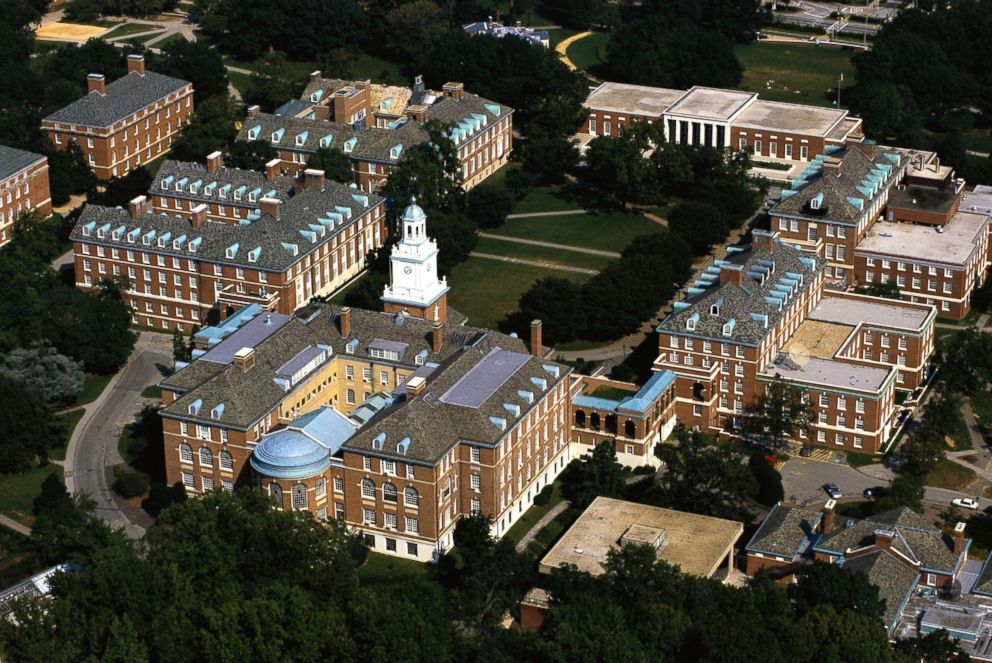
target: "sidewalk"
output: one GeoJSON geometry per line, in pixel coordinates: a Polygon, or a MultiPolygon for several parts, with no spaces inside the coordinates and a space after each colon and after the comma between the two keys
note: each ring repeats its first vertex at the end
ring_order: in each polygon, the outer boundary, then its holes
{"type": "Polygon", "coordinates": [[[548,511],[521,539],[516,546],[516,552],[523,552],[531,541],[533,541],[540,532],[553,520],[571,505],[567,500],[563,500],[548,511]]]}
{"type": "Polygon", "coordinates": [[[597,270],[562,265],[551,262],[510,257],[473,251],[469,255],[478,258],[532,266],[539,267],[547,269],[593,275],[598,274],[597,270]]]}

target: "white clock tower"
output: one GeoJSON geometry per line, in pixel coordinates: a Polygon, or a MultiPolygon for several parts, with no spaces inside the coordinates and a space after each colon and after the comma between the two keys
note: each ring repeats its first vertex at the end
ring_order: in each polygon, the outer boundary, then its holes
{"type": "Polygon", "coordinates": [[[389,313],[400,313],[437,322],[446,322],[446,294],[449,290],[445,278],[439,278],[437,272],[437,242],[426,235],[426,216],[413,197],[401,217],[402,239],[393,247],[390,259],[390,284],[385,287],[383,296],[384,310],[389,313]]]}

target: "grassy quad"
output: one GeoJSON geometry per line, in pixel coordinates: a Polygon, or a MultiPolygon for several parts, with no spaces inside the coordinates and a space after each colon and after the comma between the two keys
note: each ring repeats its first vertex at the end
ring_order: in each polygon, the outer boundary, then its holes
{"type": "Polygon", "coordinates": [[[486,253],[573,267],[597,270],[601,270],[614,259],[608,257],[557,249],[483,237],[478,242],[474,250],[481,253],[486,253]]]}
{"type": "Polygon", "coordinates": [[[61,479],[63,475],[62,467],[54,464],[31,468],[23,473],[9,474],[0,474],[0,513],[28,526],[33,523],[32,504],[34,500],[41,492],[41,484],[48,475],[55,474],[61,479]]]}
{"type": "Polygon", "coordinates": [[[607,58],[606,49],[611,37],[609,33],[595,32],[569,44],[566,50],[566,55],[578,68],[591,74],[599,76],[603,75],[607,64],[607,58]]]}
{"type": "Polygon", "coordinates": [[[659,232],[661,226],[641,215],[618,212],[596,213],[508,219],[501,228],[490,231],[494,234],[601,250],[620,252],[636,238],[642,236],[659,232]]]}
{"type": "Polygon", "coordinates": [[[855,71],[852,61],[853,50],[842,48],[766,41],[736,46],[737,56],[744,70],[741,89],[759,93],[762,99],[823,106],[833,106],[836,100],[836,90],[839,74],[844,74],[844,86],[841,91],[841,106],[846,104],[844,89],[855,83],[855,71]],[[769,88],[766,84],[769,80],[774,81],[769,88]]]}

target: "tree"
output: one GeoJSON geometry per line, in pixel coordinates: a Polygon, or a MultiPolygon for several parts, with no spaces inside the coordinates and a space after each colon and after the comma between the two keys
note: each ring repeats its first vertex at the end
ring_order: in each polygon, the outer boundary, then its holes
{"type": "Polygon", "coordinates": [[[225,166],[232,168],[237,168],[264,172],[266,163],[279,156],[278,152],[266,141],[260,140],[252,141],[236,141],[231,147],[225,158],[225,166]]]}
{"type": "Polygon", "coordinates": [[[285,17],[281,33],[277,40],[278,45],[286,50],[289,55],[298,60],[312,60],[316,55],[327,52],[336,47],[355,49],[362,38],[366,28],[366,17],[354,0],[289,0],[285,5],[285,17]]]}
{"type": "Polygon", "coordinates": [[[191,357],[190,349],[187,345],[185,338],[181,330],[177,328],[173,333],[172,343],[173,347],[173,358],[175,362],[189,361],[191,357]]]}
{"type": "MultiPolygon", "coordinates": [[[[234,125],[236,116],[240,112],[233,99],[223,96],[213,96],[202,103],[198,103],[190,124],[186,126],[172,146],[171,158],[179,160],[203,162],[208,154],[218,150],[227,152],[236,135],[234,125]]],[[[237,143],[230,149],[235,150],[245,150],[237,143]]]]}
{"type": "Polygon", "coordinates": [[[439,6],[430,0],[413,0],[397,7],[386,14],[386,32],[389,46],[392,52],[401,59],[419,61],[443,32],[437,27],[444,22],[443,12],[439,6]]]}
{"type": "Polygon", "coordinates": [[[264,55],[259,65],[251,77],[248,85],[243,94],[245,104],[257,104],[265,111],[272,111],[286,101],[295,98],[300,91],[302,82],[293,67],[284,54],[278,51],[273,51],[264,55]]]}
{"type": "Polygon", "coordinates": [[[881,663],[892,660],[891,651],[886,632],[877,622],[852,610],[837,611],[828,604],[815,609],[807,614],[799,621],[798,626],[804,640],[810,644],[807,657],[799,659],[814,663],[881,663]]]}
{"type": "Polygon", "coordinates": [[[618,137],[598,136],[589,143],[585,156],[588,167],[588,175],[591,182],[611,195],[619,202],[622,208],[629,202],[657,202],[656,194],[657,188],[654,177],[655,171],[644,155],[655,144],[661,143],[661,137],[654,125],[640,124],[624,131],[618,137]]]}
{"type": "Polygon", "coordinates": [[[568,173],[573,171],[579,159],[578,149],[567,135],[557,134],[541,129],[532,129],[529,137],[519,150],[525,171],[538,183],[551,185],[564,183],[568,173]]]}
{"type": "Polygon", "coordinates": [[[71,195],[78,194],[92,189],[96,183],[96,177],[87,164],[78,143],[74,140],[69,143],[65,150],[60,150],[50,146],[42,150],[49,161],[50,183],[50,188],[53,204],[60,205],[68,201],[71,195]]]}
{"type": "Polygon", "coordinates": [[[535,319],[542,320],[544,340],[552,345],[573,340],[581,335],[585,331],[586,309],[582,286],[572,281],[558,277],[546,277],[538,281],[520,297],[518,308],[520,312],[520,324],[526,324],[535,319]]]}
{"type": "Polygon", "coordinates": [[[466,196],[466,210],[467,214],[479,228],[496,228],[502,225],[512,209],[513,203],[513,197],[507,188],[502,184],[485,182],[472,188],[466,196]]]}
{"type": "Polygon", "coordinates": [[[880,513],[900,507],[907,507],[921,514],[923,510],[924,480],[921,476],[910,474],[901,474],[894,479],[885,493],[875,503],[875,512],[880,513]]]}
{"type": "Polygon", "coordinates": [[[777,379],[765,385],[764,389],[747,408],[743,420],[743,430],[748,436],[766,445],[775,452],[783,450],[791,439],[802,437],[809,429],[811,409],[808,400],[807,392],[795,388],[781,380],[777,379]]]}
{"type": "Polygon", "coordinates": [[[706,515],[747,521],[750,516],[750,511],[747,505],[749,496],[755,493],[756,483],[738,450],[728,443],[710,443],[701,433],[678,427],[675,433],[675,445],[660,445],[656,452],[666,464],[667,470],[658,480],[658,489],[651,497],[652,501],[666,507],[706,515]]]}
{"type": "Polygon", "coordinates": [[[925,634],[919,634],[915,637],[896,640],[894,645],[895,651],[906,655],[910,661],[925,663],[971,663],[971,658],[959,648],[957,640],[953,639],[944,628],[925,634]]]}
{"type": "Polygon", "coordinates": [[[885,610],[885,601],[880,597],[878,588],[870,582],[865,574],[850,571],[839,565],[821,562],[805,565],[798,575],[798,582],[789,587],[789,595],[801,615],[807,614],[819,606],[828,605],[839,613],[848,610],[853,610],[873,620],[881,620],[885,610]]]}
{"type": "Polygon", "coordinates": [[[466,260],[478,241],[475,224],[463,213],[448,213],[432,209],[427,221],[427,234],[438,242],[438,271],[443,275],[450,274],[452,269],[458,264],[466,260]]]}
{"type": "Polygon", "coordinates": [[[750,457],[749,466],[757,484],[757,490],[754,496],[755,500],[761,504],[769,507],[783,500],[784,496],[781,474],[775,469],[774,464],[777,459],[773,456],[769,456],[759,453],[755,453],[750,457]]]}
{"type": "Polygon", "coordinates": [[[46,338],[61,352],[83,362],[87,371],[98,373],[114,372],[122,366],[130,355],[137,337],[130,329],[130,311],[123,302],[119,285],[108,281],[102,281],[96,293],[90,294],[71,288],[61,288],[51,297],[51,305],[44,319],[47,331],[46,338]]]}
{"type": "Polygon", "coordinates": [[[66,430],[63,421],[55,417],[52,410],[46,403],[43,395],[24,381],[0,371],[0,472],[5,473],[22,471],[28,468],[37,457],[45,457],[48,450],[65,442],[66,430]]]}
{"type": "Polygon", "coordinates": [[[389,178],[382,191],[385,196],[400,202],[397,211],[402,211],[405,202],[414,197],[428,215],[428,224],[431,219],[431,214],[437,211],[456,212],[462,209],[464,194],[462,187],[461,165],[457,149],[452,141],[445,134],[445,126],[434,119],[423,124],[429,140],[404,149],[396,166],[391,170],[389,178]]]}
{"type": "Polygon", "coordinates": [[[992,336],[969,328],[951,336],[945,348],[943,365],[944,383],[955,390],[969,395],[987,388],[988,383],[992,381],[992,336]]]}
{"type": "Polygon", "coordinates": [[[712,245],[725,241],[732,223],[722,209],[710,202],[693,200],[689,200],[678,203],[668,214],[668,225],[671,231],[682,237],[692,248],[694,255],[702,255],[708,253],[712,245]]]}
{"type": "Polygon", "coordinates": [[[32,513],[34,517],[30,542],[42,563],[49,565],[59,563],[86,564],[100,548],[122,543],[125,539],[123,533],[114,531],[99,517],[95,515],[93,501],[83,495],[70,496],[58,475],[50,474],[42,481],[41,492],[32,503],[32,513]]]}
{"type": "Polygon", "coordinates": [[[152,173],[145,168],[138,168],[123,176],[115,176],[107,182],[103,191],[90,191],[86,202],[109,207],[127,207],[128,203],[137,196],[147,194],[153,181],[152,173]]]}
{"type": "Polygon", "coordinates": [[[52,408],[69,405],[75,401],[83,386],[83,371],[80,363],[60,354],[46,342],[38,341],[25,348],[17,348],[5,357],[0,365],[0,373],[22,381],[40,393],[44,398],[47,405],[52,408]]]}
{"type": "Polygon", "coordinates": [[[151,69],[157,72],[189,81],[193,84],[195,100],[198,106],[211,97],[219,96],[226,98],[228,94],[228,76],[220,52],[215,48],[211,48],[208,42],[204,41],[191,42],[184,39],[170,41],[165,44],[160,55],[156,57],[151,69]]]}
{"type": "Polygon", "coordinates": [[[574,507],[582,509],[589,505],[598,496],[618,498],[623,496],[626,486],[626,482],[623,467],[616,461],[616,452],[612,442],[604,441],[593,448],[592,452],[571,463],[566,469],[562,479],[562,494],[574,507]]]}
{"type": "Polygon", "coordinates": [[[330,147],[319,147],[307,162],[307,168],[320,170],[324,171],[326,179],[346,184],[351,183],[354,178],[354,174],[350,158],[342,150],[330,147]]]}
{"type": "Polygon", "coordinates": [[[904,462],[903,471],[922,477],[929,473],[945,455],[943,447],[944,436],[937,428],[927,425],[921,425],[914,429],[900,447],[900,454],[904,462]]]}
{"type": "Polygon", "coordinates": [[[892,299],[898,300],[901,299],[901,293],[897,284],[891,280],[887,282],[876,282],[866,285],[860,286],[856,289],[858,293],[876,297],[892,299]]]}

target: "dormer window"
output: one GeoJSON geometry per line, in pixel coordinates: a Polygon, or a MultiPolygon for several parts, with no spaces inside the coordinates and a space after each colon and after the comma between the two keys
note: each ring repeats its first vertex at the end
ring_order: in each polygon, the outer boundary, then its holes
{"type": "Polygon", "coordinates": [[[352,137],[347,140],[344,144],[343,149],[346,154],[352,153],[357,143],[357,138],[352,137]]]}
{"type": "Polygon", "coordinates": [[[319,147],[324,148],[330,146],[333,140],[333,136],[329,134],[320,139],[319,143],[319,147]]]}
{"type": "Polygon", "coordinates": [[[256,126],[248,131],[248,136],[249,140],[255,140],[259,137],[261,128],[260,126],[256,126]]]}
{"type": "Polygon", "coordinates": [[[281,128],[271,133],[271,143],[279,143],[285,131],[285,130],[281,128]]]}
{"type": "Polygon", "coordinates": [[[228,259],[232,259],[236,256],[238,249],[238,244],[235,244],[227,247],[225,254],[228,259]]]}
{"type": "Polygon", "coordinates": [[[722,333],[724,337],[731,337],[733,333],[736,323],[735,319],[731,319],[723,325],[722,333]]]}
{"type": "Polygon", "coordinates": [[[694,312],[686,321],[686,331],[695,331],[696,329],[699,318],[699,314],[694,312]]]}
{"type": "Polygon", "coordinates": [[[304,146],[307,140],[308,132],[302,132],[295,137],[295,146],[304,146]]]}
{"type": "Polygon", "coordinates": [[[101,227],[97,229],[97,237],[101,239],[105,238],[105,231],[103,227],[101,227]]]}
{"type": "Polygon", "coordinates": [[[809,203],[810,209],[815,210],[821,209],[822,204],[824,197],[823,193],[819,192],[814,196],[810,199],[809,203]]]}
{"type": "Polygon", "coordinates": [[[397,144],[390,149],[390,158],[395,160],[399,158],[402,152],[403,148],[403,144],[397,144]]]}

